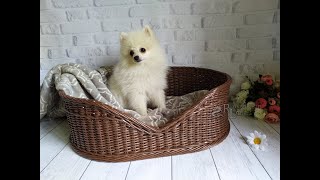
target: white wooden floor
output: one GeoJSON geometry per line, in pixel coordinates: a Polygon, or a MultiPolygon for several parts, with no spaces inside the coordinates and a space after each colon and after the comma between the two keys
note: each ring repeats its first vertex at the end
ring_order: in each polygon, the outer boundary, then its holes
{"type": "Polygon", "coordinates": [[[70,132],[66,120],[42,120],[40,123],[40,178],[44,180],[54,179],[61,180],[96,180],[100,179],[107,180],[220,180],[246,180],[257,179],[261,180],[270,179],[280,179],[280,124],[272,125],[252,118],[237,116],[230,113],[231,130],[229,136],[220,144],[210,149],[195,153],[146,160],[118,163],[108,163],[92,161],[81,157],[73,152],[70,146],[68,137],[70,132]],[[245,141],[245,136],[255,130],[259,131],[267,135],[268,145],[265,151],[260,151],[250,148],[245,141]]]}

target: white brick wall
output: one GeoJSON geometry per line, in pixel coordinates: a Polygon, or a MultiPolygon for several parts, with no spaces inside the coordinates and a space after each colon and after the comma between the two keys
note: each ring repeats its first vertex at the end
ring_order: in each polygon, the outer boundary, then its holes
{"type": "Polygon", "coordinates": [[[279,78],[280,48],[280,9],[279,0],[76,0],[40,0],[40,83],[48,71],[57,64],[69,62],[82,63],[94,68],[104,65],[110,65],[118,62],[119,50],[119,33],[123,31],[129,31],[141,28],[145,25],[150,25],[154,30],[166,52],[170,65],[180,65],[210,68],[226,72],[234,78],[234,82],[231,88],[231,95],[236,91],[244,75],[254,76],[258,73],[270,73],[279,78]]]}

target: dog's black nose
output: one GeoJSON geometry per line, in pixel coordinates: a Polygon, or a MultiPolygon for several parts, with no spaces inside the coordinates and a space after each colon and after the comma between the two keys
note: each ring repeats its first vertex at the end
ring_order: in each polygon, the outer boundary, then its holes
{"type": "Polygon", "coordinates": [[[141,60],[140,61],[139,56],[134,56],[134,60],[137,62],[140,62],[141,60]]]}

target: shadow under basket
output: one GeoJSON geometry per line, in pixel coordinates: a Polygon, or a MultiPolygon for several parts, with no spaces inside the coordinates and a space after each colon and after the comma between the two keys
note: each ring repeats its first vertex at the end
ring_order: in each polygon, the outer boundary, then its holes
{"type": "Polygon", "coordinates": [[[170,120],[167,124],[160,128],[149,126],[131,116],[100,102],[90,99],[85,99],[75,98],[67,95],[62,91],[58,91],[65,105],[68,123],[71,129],[70,142],[74,151],[85,158],[98,161],[117,162],[123,162],[190,153],[207,149],[219,143],[225,139],[229,133],[230,127],[228,116],[228,96],[231,83],[231,78],[228,74],[209,69],[190,67],[170,67],[168,75],[168,88],[165,95],[175,96],[179,96],[199,90],[209,90],[209,93],[196,102],[179,115],[170,120]]]}

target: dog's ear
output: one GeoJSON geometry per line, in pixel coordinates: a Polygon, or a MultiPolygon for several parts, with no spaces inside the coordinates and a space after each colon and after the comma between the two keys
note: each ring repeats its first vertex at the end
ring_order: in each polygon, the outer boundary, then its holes
{"type": "Polygon", "coordinates": [[[152,36],[153,34],[153,32],[150,26],[149,25],[145,25],[147,26],[144,26],[143,30],[147,35],[152,36]]]}
{"type": "Polygon", "coordinates": [[[122,41],[126,39],[128,35],[127,33],[123,32],[121,32],[120,35],[120,40],[122,41]]]}

